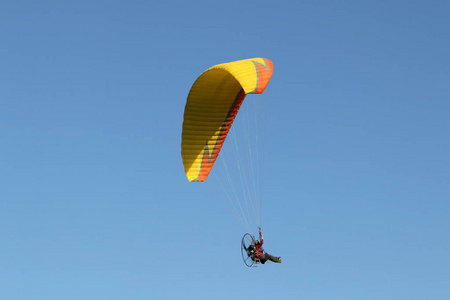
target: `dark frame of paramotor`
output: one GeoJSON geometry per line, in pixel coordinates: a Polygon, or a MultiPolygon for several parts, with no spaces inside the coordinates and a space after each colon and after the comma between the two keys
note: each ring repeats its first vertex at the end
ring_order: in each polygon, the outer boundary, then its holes
{"type": "Polygon", "coordinates": [[[244,263],[249,267],[256,267],[257,264],[259,264],[259,261],[254,259],[255,252],[254,249],[252,249],[251,245],[254,245],[255,240],[253,236],[251,234],[247,233],[243,236],[241,243],[241,252],[244,263]]]}

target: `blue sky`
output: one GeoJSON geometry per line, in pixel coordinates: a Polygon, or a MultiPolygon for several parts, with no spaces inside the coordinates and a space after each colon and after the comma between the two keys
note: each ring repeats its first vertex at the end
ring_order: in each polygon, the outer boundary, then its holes
{"type": "Polygon", "coordinates": [[[263,299],[450,299],[449,155],[450,107],[450,31],[447,1],[198,1],[194,3],[178,1],[43,1],[1,1],[0,6],[0,104],[0,299],[61,299],[242,299],[252,297],[263,299]],[[267,252],[283,256],[283,263],[247,269],[240,258],[239,243],[244,231],[224,203],[212,197],[206,186],[186,181],[180,154],[182,120],[186,98],[193,81],[206,69],[215,64],[253,57],[267,57],[274,62],[274,75],[264,95],[266,106],[266,142],[263,226],[267,252]]]}

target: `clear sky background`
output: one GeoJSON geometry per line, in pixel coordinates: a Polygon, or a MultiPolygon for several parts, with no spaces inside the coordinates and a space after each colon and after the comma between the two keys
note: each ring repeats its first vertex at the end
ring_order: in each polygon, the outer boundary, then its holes
{"type": "Polygon", "coordinates": [[[56,300],[175,299],[371,299],[450,300],[450,140],[450,30],[448,1],[184,1],[116,1],[112,0],[40,1],[2,0],[0,8],[0,298],[11,300],[34,299],[56,300]],[[186,181],[180,153],[182,119],[186,97],[193,82],[208,66],[251,57],[266,57],[274,61],[274,74],[264,95],[266,102],[266,149],[263,224],[266,251],[283,257],[283,263],[247,268],[240,257],[240,240],[244,232],[229,209],[201,184],[186,181]]]}

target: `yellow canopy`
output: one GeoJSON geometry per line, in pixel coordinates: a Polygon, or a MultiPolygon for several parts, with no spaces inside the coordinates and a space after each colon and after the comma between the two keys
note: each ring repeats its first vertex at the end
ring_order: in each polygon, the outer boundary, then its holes
{"type": "Polygon", "coordinates": [[[207,177],[221,149],[223,143],[246,95],[251,93],[256,94],[262,93],[270,80],[273,70],[273,64],[269,59],[261,58],[252,58],[213,66],[200,75],[192,86],[188,96],[185,108],[182,135],[181,152],[186,175],[189,181],[204,181],[207,177]]]}

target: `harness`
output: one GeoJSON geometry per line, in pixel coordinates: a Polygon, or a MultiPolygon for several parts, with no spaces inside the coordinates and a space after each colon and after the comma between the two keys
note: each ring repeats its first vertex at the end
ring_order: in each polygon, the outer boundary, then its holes
{"type": "Polygon", "coordinates": [[[253,244],[248,247],[247,252],[248,256],[257,264],[261,263],[260,262],[260,258],[264,253],[264,249],[259,245],[258,245],[253,244]]]}

